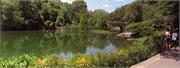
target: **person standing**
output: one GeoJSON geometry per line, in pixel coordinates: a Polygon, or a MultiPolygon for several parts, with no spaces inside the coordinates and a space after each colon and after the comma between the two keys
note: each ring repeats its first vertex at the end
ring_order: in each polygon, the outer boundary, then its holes
{"type": "Polygon", "coordinates": [[[177,41],[178,37],[178,33],[176,29],[173,29],[172,36],[172,40],[171,38],[172,42],[172,46],[176,48],[178,45],[178,39],[177,41]]]}
{"type": "Polygon", "coordinates": [[[165,32],[164,33],[165,46],[165,47],[167,51],[171,51],[171,33],[170,28],[167,28],[165,32]]]}

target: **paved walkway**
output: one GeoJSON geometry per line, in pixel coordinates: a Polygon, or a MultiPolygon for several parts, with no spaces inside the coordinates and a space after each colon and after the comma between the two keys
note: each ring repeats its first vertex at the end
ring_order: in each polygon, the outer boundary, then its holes
{"type": "Polygon", "coordinates": [[[178,48],[178,51],[173,51],[173,53],[171,53],[165,52],[167,53],[164,52],[156,55],[147,60],[144,61],[131,67],[132,68],[180,68],[180,51],[179,50],[180,48],[178,48]]]}

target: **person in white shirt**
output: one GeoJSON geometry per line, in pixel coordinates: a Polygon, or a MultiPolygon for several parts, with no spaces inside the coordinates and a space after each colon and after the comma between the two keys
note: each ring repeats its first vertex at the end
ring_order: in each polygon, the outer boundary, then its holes
{"type": "Polygon", "coordinates": [[[171,38],[172,42],[172,46],[175,47],[179,46],[178,45],[178,40],[177,42],[178,36],[178,31],[177,33],[176,29],[174,29],[172,35],[172,40],[171,38]]]}

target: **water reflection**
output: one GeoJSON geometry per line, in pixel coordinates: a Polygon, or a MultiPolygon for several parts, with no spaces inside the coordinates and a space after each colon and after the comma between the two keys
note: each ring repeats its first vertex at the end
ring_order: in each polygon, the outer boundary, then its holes
{"type": "Polygon", "coordinates": [[[122,47],[124,47],[130,44],[129,42],[124,40],[125,39],[114,39],[108,35],[94,34],[95,33],[86,32],[80,31],[82,32],[77,31],[69,32],[68,31],[64,32],[48,33],[40,31],[10,31],[6,32],[1,32],[0,55],[1,56],[9,57],[19,55],[26,53],[27,54],[32,54],[32,53],[38,56],[41,56],[55,54],[59,54],[61,57],[66,58],[71,57],[75,54],[79,53],[83,53],[89,55],[95,55],[98,53],[114,52],[119,48],[122,47]]]}
{"type": "Polygon", "coordinates": [[[109,44],[104,48],[103,49],[92,46],[88,46],[86,50],[86,54],[89,55],[93,55],[93,56],[97,54],[102,54],[110,52],[116,52],[117,49],[116,46],[114,46],[110,41],[109,44]]]}
{"type": "MultiPolygon", "coordinates": [[[[116,52],[117,50],[116,46],[115,46],[110,43],[109,44],[109,45],[102,49],[97,47],[91,46],[87,46],[85,54],[88,55],[94,56],[98,54],[103,54],[111,52],[116,52]]],[[[74,54],[71,52],[61,52],[60,55],[60,57],[64,59],[68,58],[72,58],[75,54],[74,54]]]]}
{"type": "Polygon", "coordinates": [[[64,59],[68,58],[72,58],[74,54],[71,53],[73,52],[61,52],[60,55],[60,57],[64,59]]]}

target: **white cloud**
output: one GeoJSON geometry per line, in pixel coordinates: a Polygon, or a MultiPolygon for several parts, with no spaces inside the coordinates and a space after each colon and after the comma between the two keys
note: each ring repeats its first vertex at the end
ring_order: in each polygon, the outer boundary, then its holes
{"type": "Polygon", "coordinates": [[[121,2],[125,0],[105,0],[108,1],[112,1],[110,2],[114,1],[121,2]]]}
{"type": "Polygon", "coordinates": [[[73,3],[72,2],[76,0],[61,0],[61,2],[73,3]]]}
{"type": "Polygon", "coordinates": [[[125,1],[123,0],[115,0],[119,2],[125,1]]]}
{"type": "Polygon", "coordinates": [[[108,4],[107,4],[103,4],[102,6],[106,8],[108,8],[112,6],[108,4]]]}
{"type": "Polygon", "coordinates": [[[89,10],[93,11],[96,10],[92,8],[89,10]]]}

